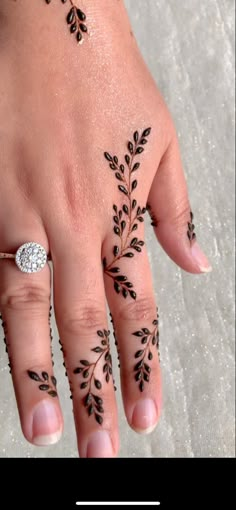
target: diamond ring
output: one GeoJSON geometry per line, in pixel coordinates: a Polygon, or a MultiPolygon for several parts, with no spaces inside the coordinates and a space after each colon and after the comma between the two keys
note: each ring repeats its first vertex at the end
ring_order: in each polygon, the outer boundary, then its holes
{"type": "Polygon", "coordinates": [[[27,273],[32,273],[41,271],[49,260],[52,260],[47,254],[45,249],[40,244],[33,242],[27,242],[19,247],[16,254],[2,253],[0,251],[0,259],[14,259],[17,266],[22,272],[27,273]]]}

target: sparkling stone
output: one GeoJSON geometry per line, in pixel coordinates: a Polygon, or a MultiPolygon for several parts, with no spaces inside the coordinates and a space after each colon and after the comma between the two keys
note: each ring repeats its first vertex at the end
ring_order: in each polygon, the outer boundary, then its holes
{"type": "Polygon", "coordinates": [[[37,243],[29,242],[21,246],[17,251],[15,261],[19,269],[23,272],[31,273],[40,271],[45,265],[47,261],[47,255],[45,250],[42,246],[37,243]]]}

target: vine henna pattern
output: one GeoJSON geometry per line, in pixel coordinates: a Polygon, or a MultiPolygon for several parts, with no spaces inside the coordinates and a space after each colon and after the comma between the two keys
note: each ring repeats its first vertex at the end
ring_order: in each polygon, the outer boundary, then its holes
{"type": "Polygon", "coordinates": [[[156,347],[158,355],[160,361],[159,346],[159,339],[158,322],[159,316],[157,311],[157,319],[153,320],[152,324],[153,328],[151,330],[145,327],[138,330],[133,333],[134,336],[138,337],[142,344],[142,348],[136,351],[134,357],[138,360],[134,367],[135,376],[135,380],[139,383],[139,389],[142,393],[145,388],[145,382],[150,382],[150,377],[151,371],[150,362],[153,358],[153,352],[156,347]]]}
{"type": "MultiPolygon", "coordinates": [[[[69,26],[70,32],[71,34],[75,34],[77,42],[79,43],[83,40],[83,35],[81,34],[87,33],[87,27],[85,23],[86,19],[86,16],[84,12],[76,6],[74,0],[60,0],[62,4],[68,3],[70,7],[66,17],[66,21],[69,26]]],[[[46,4],[50,4],[54,0],[45,0],[46,4]]]]}
{"type": "Polygon", "coordinates": [[[51,397],[57,397],[57,393],[56,389],[57,381],[55,377],[53,376],[49,376],[48,372],[44,371],[39,375],[38,373],[34,371],[28,370],[27,373],[30,379],[34,380],[38,383],[40,383],[38,387],[39,390],[47,392],[51,397]]]}
{"type": "Polygon", "coordinates": [[[124,163],[120,163],[116,155],[112,156],[106,151],[104,155],[109,164],[110,168],[119,182],[118,187],[119,191],[126,197],[126,204],[125,202],[120,210],[117,205],[113,205],[114,217],[113,215],[114,226],[113,230],[119,239],[119,243],[115,244],[113,248],[113,258],[111,262],[108,262],[106,257],[103,258],[103,266],[105,274],[113,279],[114,287],[116,292],[126,298],[128,295],[135,300],[137,296],[132,284],[125,275],[121,275],[119,266],[117,264],[122,257],[132,258],[135,252],[141,252],[145,242],[134,235],[134,233],[138,228],[138,223],[144,221],[143,216],[147,209],[138,205],[133,195],[134,190],[137,188],[138,182],[134,175],[139,168],[141,164],[135,159],[144,151],[144,147],[147,142],[147,138],[150,134],[152,128],[146,128],[141,135],[136,130],[133,134],[133,141],[128,141],[127,145],[128,151],[124,157],[124,163]]]}
{"type": "MultiPolygon", "coordinates": [[[[190,245],[196,238],[196,233],[194,232],[195,226],[193,223],[193,220],[194,216],[191,210],[190,212],[190,219],[188,223],[188,225],[187,236],[190,242],[190,245]]],[[[157,218],[152,209],[149,203],[147,203],[146,208],[150,216],[151,220],[151,226],[156,227],[158,227],[158,222],[157,218]]]]}
{"type": "Polygon", "coordinates": [[[105,329],[96,331],[101,343],[90,350],[98,355],[96,361],[89,361],[85,359],[80,360],[80,365],[74,369],[73,373],[81,375],[84,381],[80,383],[80,389],[86,389],[86,394],[83,399],[83,403],[89,416],[93,415],[98,424],[102,426],[103,420],[102,414],[104,413],[103,400],[99,395],[98,391],[102,389],[102,384],[101,380],[97,378],[96,371],[99,363],[103,363],[103,372],[104,382],[108,384],[112,377],[112,360],[110,352],[109,336],[111,331],[105,329]]]}

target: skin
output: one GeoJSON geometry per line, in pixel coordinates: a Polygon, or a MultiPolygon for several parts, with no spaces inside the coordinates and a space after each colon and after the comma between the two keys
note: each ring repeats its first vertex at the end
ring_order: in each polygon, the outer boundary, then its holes
{"type": "MultiPolygon", "coordinates": [[[[116,401],[112,383],[104,384],[100,393],[104,403],[103,425],[99,425],[81,403],[84,394],[79,385],[80,378],[72,372],[82,359],[91,359],[91,349],[98,345],[97,329],[107,329],[106,300],[112,313],[120,352],[122,391],[125,411],[129,425],[139,432],[150,432],[157,424],[161,410],[161,381],[158,355],[153,356],[150,382],[141,394],[134,378],[134,355],[140,344],[132,333],[144,327],[150,327],[156,316],[156,305],[146,247],[131,260],[122,258],[119,265],[123,274],[128,274],[137,294],[136,302],[115,293],[111,279],[103,274],[102,257],[109,257],[116,241],[113,229],[113,203],[121,207],[124,201],[108,163],[104,158],[104,150],[124,158],[127,143],[136,129],[140,132],[151,125],[152,129],[144,152],[138,160],[141,164],[137,174],[138,185],[134,197],[143,206],[149,203],[159,223],[153,230],[168,255],[184,270],[196,274],[211,271],[208,261],[195,241],[191,244],[186,236],[190,207],[174,125],[167,108],[139,52],[124,6],[121,1],[97,0],[76,3],[86,12],[89,35],[85,34],[83,43],[79,47],[64,20],[69,8],[54,0],[47,6],[44,1],[35,3],[30,0],[1,1],[0,9],[0,155],[0,251],[14,253],[25,241],[39,242],[52,255],[54,305],[57,324],[64,350],[66,367],[73,391],[73,405],[80,457],[115,457],[119,447],[116,401]]],[[[64,425],[59,400],[38,389],[38,384],[27,376],[28,370],[53,374],[48,321],[51,276],[48,264],[40,273],[28,275],[19,271],[13,261],[0,261],[0,309],[7,326],[8,349],[12,364],[12,374],[23,434],[33,444],[51,444],[59,439],[64,425]]],[[[138,239],[144,239],[144,224],[139,223],[138,239]]],[[[102,379],[102,366],[98,366],[98,376],[102,379]]]]}

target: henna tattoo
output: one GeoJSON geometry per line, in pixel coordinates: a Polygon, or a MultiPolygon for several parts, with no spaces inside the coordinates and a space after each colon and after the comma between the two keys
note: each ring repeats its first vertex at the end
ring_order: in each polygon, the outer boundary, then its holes
{"type": "Polygon", "coordinates": [[[52,343],[53,339],[51,323],[52,309],[52,305],[50,305],[49,312],[49,319],[48,319],[50,331],[50,344],[51,354],[52,366],[54,366],[53,355],[52,343]]]}
{"type": "MultiPolygon", "coordinates": [[[[62,5],[63,4],[68,3],[70,4],[70,8],[66,17],[66,21],[69,26],[71,34],[75,34],[77,42],[81,42],[83,38],[82,34],[87,33],[87,27],[85,23],[86,19],[86,16],[84,12],[76,6],[74,0],[61,0],[62,5]]],[[[50,4],[53,0],[45,0],[46,4],[50,4]]]]}
{"type": "Polygon", "coordinates": [[[3,339],[5,346],[5,351],[8,356],[8,362],[9,372],[11,375],[13,367],[12,365],[12,361],[11,357],[9,353],[9,343],[7,340],[7,325],[6,321],[4,321],[2,316],[0,313],[0,319],[4,334],[4,338],[3,339]]]}
{"type": "Polygon", "coordinates": [[[64,359],[63,364],[64,369],[65,367],[65,375],[68,379],[70,394],[70,398],[72,401],[73,397],[73,391],[72,382],[70,378],[68,377],[68,373],[65,361],[66,357],[66,352],[60,338],[59,339],[60,349],[63,355],[64,359]]]}
{"type": "Polygon", "coordinates": [[[102,413],[104,413],[103,400],[99,395],[96,390],[102,390],[102,383],[96,376],[96,369],[101,360],[103,363],[103,373],[106,383],[109,383],[112,376],[112,360],[110,352],[109,336],[111,331],[104,329],[97,331],[97,334],[100,339],[101,346],[98,345],[90,350],[98,355],[96,361],[91,362],[86,359],[80,360],[80,366],[76,367],[73,372],[75,374],[79,374],[83,377],[84,381],[80,383],[80,389],[86,389],[86,394],[83,400],[83,403],[89,416],[93,415],[98,424],[102,425],[103,421],[102,413]]]}
{"type": "Polygon", "coordinates": [[[145,386],[145,382],[149,382],[150,378],[151,368],[149,363],[153,358],[153,351],[156,346],[159,357],[159,341],[158,320],[159,316],[157,312],[157,318],[152,323],[154,327],[151,332],[146,326],[140,330],[134,332],[133,335],[139,338],[143,347],[143,348],[136,351],[134,357],[139,361],[134,365],[135,379],[139,384],[139,390],[143,393],[145,386]]]}
{"type": "Polygon", "coordinates": [[[158,226],[158,221],[150,205],[150,204],[147,203],[146,208],[149,213],[151,220],[151,226],[156,227],[158,226]]]}
{"type": "Polygon", "coordinates": [[[190,242],[190,243],[196,239],[196,235],[194,231],[195,227],[194,223],[193,225],[193,220],[194,216],[191,210],[190,213],[190,221],[188,223],[188,228],[187,235],[190,242]]]}
{"type": "MultiPolygon", "coordinates": [[[[115,342],[116,349],[117,351],[118,367],[119,369],[120,367],[120,349],[119,351],[117,336],[116,338],[115,326],[111,312],[108,314],[110,315],[110,319],[113,329],[113,334],[115,342]]],[[[116,389],[118,388],[114,387],[115,391],[116,391],[116,389]]]]}
{"type": "Polygon", "coordinates": [[[37,373],[33,371],[29,370],[28,369],[27,373],[30,378],[31,379],[39,383],[38,389],[42,391],[46,391],[51,397],[57,397],[57,393],[56,389],[57,381],[55,377],[53,376],[49,376],[49,374],[45,371],[41,372],[41,376],[37,373]]]}
{"type": "Polygon", "coordinates": [[[138,230],[138,223],[144,221],[143,215],[145,214],[147,208],[139,206],[133,196],[133,191],[137,188],[138,182],[133,176],[140,166],[139,162],[133,160],[144,151],[144,147],[147,142],[147,138],[150,134],[152,128],[146,128],[140,136],[137,130],[133,134],[133,141],[128,141],[127,145],[128,151],[124,157],[124,163],[120,163],[116,155],[112,156],[107,152],[103,153],[111,168],[114,173],[116,178],[119,182],[118,187],[119,191],[126,197],[126,201],[120,210],[117,205],[113,205],[114,216],[113,217],[114,225],[113,230],[119,239],[119,246],[117,243],[113,248],[113,257],[112,261],[108,263],[106,257],[103,260],[103,266],[105,274],[113,279],[114,288],[117,293],[121,293],[125,299],[128,295],[135,300],[137,296],[132,284],[125,275],[120,275],[120,268],[116,265],[122,257],[132,258],[135,252],[141,252],[144,245],[144,241],[132,236],[134,231],[138,230]]]}

